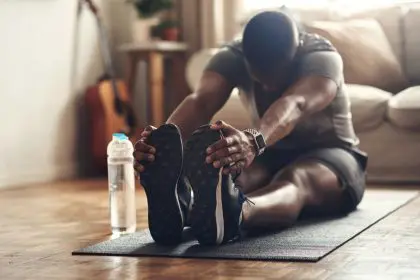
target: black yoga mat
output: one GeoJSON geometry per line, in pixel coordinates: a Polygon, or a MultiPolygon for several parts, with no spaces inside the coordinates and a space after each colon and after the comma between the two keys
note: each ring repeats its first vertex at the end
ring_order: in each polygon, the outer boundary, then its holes
{"type": "Polygon", "coordinates": [[[416,197],[417,192],[409,191],[381,191],[373,190],[366,192],[363,200],[356,211],[344,217],[303,220],[293,227],[279,232],[247,237],[240,241],[216,247],[207,247],[201,246],[190,236],[189,229],[185,230],[185,242],[179,245],[171,247],[160,246],[154,243],[147,230],[142,231],[120,237],[112,240],[108,240],[73,252],[74,255],[132,256],[133,257],[148,256],[196,258],[230,259],[304,261],[316,262],[340,246],[416,197]]]}

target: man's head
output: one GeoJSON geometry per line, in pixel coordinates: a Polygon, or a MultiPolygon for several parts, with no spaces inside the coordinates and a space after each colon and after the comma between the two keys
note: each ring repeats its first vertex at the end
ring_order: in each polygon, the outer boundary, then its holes
{"type": "Polygon", "coordinates": [[[243,34],[242,42],[244,54],[248,65],[254,78],[260,82],[268,90],[275,90],[278,86],[280,75],[285,72],[291,63],[296,53],[299,42],[299,32],[297,27],[292,18],[284,13],[276,11],[266,11],[255,15],[246,25],[243,34]]]}

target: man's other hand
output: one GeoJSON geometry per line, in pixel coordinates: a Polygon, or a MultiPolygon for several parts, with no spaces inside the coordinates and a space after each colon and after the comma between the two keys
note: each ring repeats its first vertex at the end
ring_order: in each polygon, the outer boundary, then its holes
{"type": "Polygon", "coordinates": [[[147,139],[150,135],[152,131],[156,129],[155,127],[151,126],[147,126],[141,134],[141,138],[135,143],[134,150],[134,156],[135,160],[134,165],[134,169],[139,173],[143,172],[145,170],[145,166],[140,163],[141,162],[153,162],[155,158],[156,149],[153,147],[147,144],[147,139]]]}
{"type": "Polygon", "coordinates": [[[206,162],[213,165],[216,168],[224,167],[224,174],[236,174],[251,164],[256,156],[256,151],[252,142],[245,133],[222,121],[217,121],[216,123],[211,125],[211,129],[217,130],[221,130],[224,137],[207,148],[207,155],[206,162]]]}

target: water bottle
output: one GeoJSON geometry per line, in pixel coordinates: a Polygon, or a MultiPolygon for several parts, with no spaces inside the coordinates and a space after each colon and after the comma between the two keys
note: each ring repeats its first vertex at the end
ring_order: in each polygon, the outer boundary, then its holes
{"type": "Polygon", "coordinates": [[[125,134],[119,133],[114,133],[112,140],[108,145],[107,150],[109,198],[109,209],[111,229],[113,234],[122,234],[134,232],[136,229],[136,215],[135,192],[135,177],[133,167],[133,154],[134,148],[131,142],[125,134]]]}

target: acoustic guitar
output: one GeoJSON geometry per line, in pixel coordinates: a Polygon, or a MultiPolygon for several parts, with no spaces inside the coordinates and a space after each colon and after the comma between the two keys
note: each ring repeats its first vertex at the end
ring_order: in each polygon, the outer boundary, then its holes
{"type": "Polygon", "coordinates": [[[117,78],[115,72],[110,50],[109,43],[105,28],[103,24],[97,8],[91,0],[83,0],[95,16],[98,28],[101,50],[105,64],[105,72],[103,76],[99,78],[97,83],[87,89],[85,96],[85,100],[88,111],[89,121],[89,130],[90,150],[92,154],[93,167],[98,173],[102,174],[106,172],[107,168],[107,156],[106,152],[108,143],[112,140],[112,133],[124,133],[133,140],[135,135],[136,125],[135,117],[125,82],[117,78]]]}

